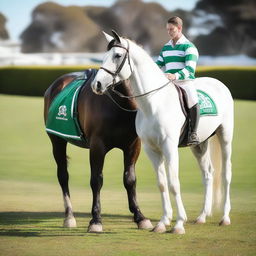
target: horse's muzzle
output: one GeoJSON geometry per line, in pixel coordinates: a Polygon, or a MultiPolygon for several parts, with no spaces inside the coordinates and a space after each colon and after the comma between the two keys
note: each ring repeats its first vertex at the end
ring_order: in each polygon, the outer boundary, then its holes
{"type": "Polygon", "coordinates": [[[93,81],[92,85],[92,89],[95,94],[102,95],[103,94],[102,85],[100,81],[93,81]]]}

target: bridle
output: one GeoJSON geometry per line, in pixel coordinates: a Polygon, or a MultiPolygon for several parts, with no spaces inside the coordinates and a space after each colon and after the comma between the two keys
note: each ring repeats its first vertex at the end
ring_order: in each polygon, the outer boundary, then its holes
{"type": "Polygon", "coordinates": [[[110,48],[117,47],[124,49],[126,51],[125,55],[120,65],[115,72],[112,71],[103,67],[100,67],[100,70],[101,69],[112,75],[113,79],[113,80],[112,84],[108,85],[106,88],[107,91],[110,87],[112,91],[120,97],[123,98],[129,99],[142,97],[148,95],[161,89],[168,85],[171,81],[170,79],[167,83],[166,83],[160,87],[152,90],[143,94],[133,96],[127,96],[115,90],[116,78],[118,76],[122,69],[124,65],[127,58],[128,58],[128,63],[130,68],[131,74],[133,71],[131,65],[129,51],[129,43],[127,39],[126,41],[128,46],[127,48],[123,46],[120,44],[113,44],[110,48]]]}
{"type": "Polygon", "coordinates": [[[109,89],[107,88],[112,87],[113,89],[113,85],[116,84],[116,77],[118,76],[122,69],[125,63],[127,58],[128,58],[128,63],[130,68],[131,74],[133,71],[131,65],[129,51],[129,42],[126,40],[128,46],[127,48],[119,44],[113,44],[111,48],[114,47],[118,47],[124,49],[126,52],[124,57],[122,61],[116,71],[114,71],[114,72],[106,68],[102,67],[99,68],[102,69],[111,75],[112,75],[113,79],[112,85],[111,83],[106,89],[109,89]]]}

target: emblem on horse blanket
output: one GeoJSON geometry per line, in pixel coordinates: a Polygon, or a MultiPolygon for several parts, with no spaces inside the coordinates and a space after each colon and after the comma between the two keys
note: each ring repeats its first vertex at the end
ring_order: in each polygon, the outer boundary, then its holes
{"type": "MultiPolygon", "coordinates": [[[[209,94],[208,94],[204,91],[197,89],[198,101],[200,108],[200,116],[214,116],[218,115],[218,113],[216,105],[214,101],[209,94]]],[[[184,89],[181,88],[181,87],[174,83],[178,93],[181,106],[183,112],[185,116],[187,116],[188,108],[187,99],[187,95],[184,89]]]]}
{"type": "Polygon", "coordinates": [[[46,123],[46,132],[51,133],[67,139],[83,140],[83,134],[80,127],[78,120],[77,113],[77,99],[82,86],[86,83],[86,79],[75,79],[69,84],[55,97],[50,106],[48,116],[46,123]]]}
{"type": "Polygon", "coordinates": [[[206,93],[200,90],[197,90],[199,106],[200,106],[200,116],[209,115],[217,115],[217,108],[215,103],[211,97],[206,93]]]}

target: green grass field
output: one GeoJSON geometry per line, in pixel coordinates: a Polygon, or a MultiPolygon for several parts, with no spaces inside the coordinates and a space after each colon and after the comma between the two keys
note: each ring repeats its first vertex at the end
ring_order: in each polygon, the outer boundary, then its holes
{"type": "MultiPolygon", "coordinates": [[[[53,256],[60,255],[64,256],[83,255],[147,256],[164,255],[200,255],[251,256],[256,255],[256,173],[256,137],[255,133],[256,121],[256,102],[246,101],[235,101],[235,131],[233,147],[233,177],[231,193],[232,205],[231,219],[232,225],[225,227],[217,226],[222,214],[217,210],[205,225],[196,225],[192,222],[197,216],[202,206],[203,194],[203,188],[201,182],[201,176],[196,163],[189,149],[180,149],[180,178],[183,199],[189,220],[185,227],[187,233],[182,236],[174,235],[169,233],[157,234],[147,231],[137,230],[128,209],[126,194],[122,184],[122,153],[118,150],[114,150],[108,154],[104,168],[104,186],[102,190],[102,210],[104,234],[90,234],[86,233],[90,215],[92,197],[89,185],[89,170],[88,151],[69,145],[68,153],[70,157],[70,186],[72,200],[78,227],[74,229],[62,228],[63,216],[63,204],[61,191],[57,182],[55,164],[52,157],[50,141],[44,131],[43,117],[43,98],[34,98],[0,95],[1,132],[0,163],[0,255],[8,256],[41,255],[53,256]]],[[[142,151],[136,167],[138,180],[137,184],[138,198],[142,212],[156,224],[162,215],[160,198],[153,169],[149,161],[142,151]]]]}

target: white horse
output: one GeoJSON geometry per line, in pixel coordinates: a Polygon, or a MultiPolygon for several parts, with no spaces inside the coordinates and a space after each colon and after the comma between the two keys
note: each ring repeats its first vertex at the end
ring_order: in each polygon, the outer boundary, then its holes
{"type": "MultiPolygon", "coordinates": [[[[153,230],[156,232],[165,232],[173,217],[173,213],[169,195],[169,189],[174,196],[177,208],[177,215],[176,224],[172,229],[172,233],[185,234],[184,223],[187,219],[180,192],[178,144],[181,131],[185,121],[185,116],[181,108],[177,91],[174,85],[169,81],[147,53],[139,46],[135,43],[127,39],[119,37],[113,30],[113,37],[107,34],[104,34],[110,43],[109,48],[112,47],[106,54],[102,66],[98,72],[92,84],[93,91],[98,94],[103,94],[112,86],[113,82],[116,82],[130,78],[133,89],[134,96],[138,104],[138,111],[136,119],[136,129],[139,136],[143,142],[145,150],[152,162],[155,169],[161,194],[163,212],[163,216],[153,230]]],[[[190,146],[199,164],[202,174],[205,187],[205,193],[204,204],[201,212],[195,223],[206,223],[206,216],[210,216],[212,211],[213,183],[213,175],[215,164],[219,167],[222,162],[222,177],[224,188],[224,213],[220,225],[227,225],[231,224],[229,215],[231,208],[230,200],[231,166],[231,146],[233,134],[233,100],[229,91],[225,85],[216,79],[204,77],[195,79],[195,84],[196,88],[204,91],[215,101],[218,112],[217,116],[201,116],[198,127],[198,133],[200,144],[195,146],[190,146]],[[214,138],[209,138],[214,134],[214,138]]]]}

